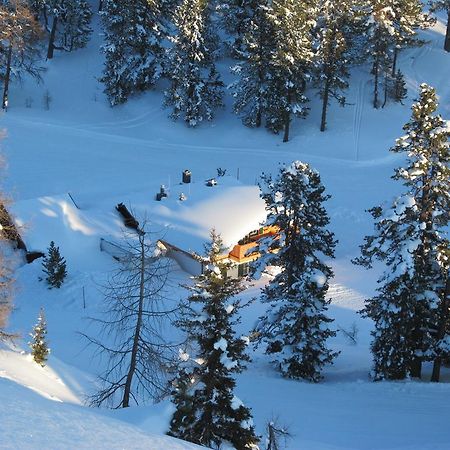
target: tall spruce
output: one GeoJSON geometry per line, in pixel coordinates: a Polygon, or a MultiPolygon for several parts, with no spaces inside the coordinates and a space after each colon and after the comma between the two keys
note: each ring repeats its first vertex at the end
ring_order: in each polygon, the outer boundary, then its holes
{"type": "Polygon", "coordinates": [[[274,48],[274,28],[267,15],[268,10],[267,1],[262,0],[255,7],[254,14],[247,27],[246,32],[242,37],[240,55],[243,60],[231,68],[232,72],[239,77],[230,86],[234,100],[234,112],[239,115],[246,126],[253,127],[261,127],[267,105],[267,91],[268,72],[274,48]]]}
{"type": "Polygon", "coordinates": [[[167,25],[165,3],[159,0],[105,0],[101,13],[105,34],[105,43],[102,48],[106,58],[104,71],[101,80],[105,86],[105,91],[112,106],[125,102],[132,95],[152,88],[163,72],[163,62],[165,53],[163,40],[167,33],[167,25]]]}
{"type": "Polygon", "coordinates": [[[268,175],[263,175],[261,186],[262,194],[268,214],[266,225],[275,227],[280,231],[276,236],[265,239],[260,246],[263,257],[259,261],[260,269],[267,265],[276,266],[281,270],[262,291],[261,302],[268,304],[267,312],[261,317],[257,330],[264,345],[266,353],[272,356],[282,375],[288,378],[309,380],[315,382],[321,381],[323,366],[332,363],[337,354],[326,346],[327,339],[337,334],[328,327],[333,320],[326,316],[329,301],[325,298],[333,271],[322,259],[334,257],[334,250],[336,243],[333,233],[328,230],[329,218],[323,204],[330,196],[326,194],[318,173],[302,162],[296,161],[289,166],[281,168],[275,179],[268,175]]]}
{"type": "Polygon", "coordinates": [[[173,400],[177,408],[172,419],[169,434],[208,447],[218,448],[226,442],[230,443],[238,450],[257,448],[258,439],[255,434],[250,411],[234,394],[235,384],[234,375],[243,371],[249,358],[244,352],[249,338],[236,336],[234,325],[239,322],[240,301],[234,297],[244,289],[242,281],[226,277],[226,271],[229,265],[222,257],[224,250],[220,236],[211,231],[211,242],[206,248],[206,255],[203,261],[205,269],[204,274],[194,278],[194,285],[189,287],[188,309],[183,320],[179,324],[186,333],[192,348],[192,356],[183,358],[185,365],[176,381],[173,400]]]}
{"type": "Polygon", "coordinates": [[[308,113],[308,109],[305,105],[308,101],[305,95],[306,86],[310,78],[311,67],[313,58],[312,43],[312,32],[314,9],[312,2],[308,1],[299,2],[295,0],[274,0],[271,7],[268,11],[268,18],[275,30],[273,37],[275,45],[275,49],[271,56],[271,63],[268,68],[267,93],[266,127],[276,134],[283,130],[283,142],[289,141],[290,126],[293,116],[304,118],[308,113]]]}
{"type": "Polygon", "coordinates": [[[422,361],[440,357],[439,347],[445,338],[448,321],[448,300],[446,292],[446,282],[448,278],[448,259],[445,255],[449,245],[447,234],[450,206],[449,183],[449,158],[448,131],[441,117],[434,114],[437,108],[436,90],[423,83],[420,87],[420,98],[412,107],[412,118],[403,128],[406,133],[390,151],[407,155],[407,166],[396,169],[392,178],[402,183],[406,190],[391,205],[374,207],[369,211],[374,218],[375,234],[367,237],[361,248],[362,255],[354,261],[370,269],[375,259],[382,261],[387,268],[378,281],[378,294],[367,301],[362,313],[374,321],[373,341],[371,347],[373,355],[375,380],[386,379],[401,379],[411,376],[420,378],[422,361]],[[440,332],[436,332],[437,324],[441,324],[440,332]]]}
{"type": "Polygon", "coordinates": [[[65,258],[61,256],[59,249],[52,240],[47,252],[47,255],[44,256],[42,264],[43,268],[43,271],[46,275],[45,280],[48,284],[50,289],[54,287],[60,288],[64,281],[67,275],[66,264],[65,258]]]}
{"type": "Polygon", "coordinates": [[[181,116],[188,126],[194,127],[205,121],[209,121],[214,118],[215,110],[222,105],[223,85],[214,63],[214,51],[216,47],[216,37],[211,26],[210,9],[206,0],[184,0],[176,10],[174,21],[176,28],[176,34],[171,38],[173,46],[168,53],[168,72],[171,84],[170,88],[165,93],[165,105],[174,107],[171,116],[175,120],[181,116]]]}
{"type": "Polygon", "coordinates": [[[348,87],[348,85],[350,59],[347,51],[348,47],[345,34],[345,25],[350,22],[352,14],[352,2],[348,0],[338,0],[331,2],[325,0],[319,4],[319,13],[316,30],[317,38],[317,44],[314,61],[314,66],[315,72],[314,83],[317,88],[322,101],[322,108],[320,130],[325,131],[327,119],[327,113],[330,100],[333,97],[341,106],[345,106],[345,97],[343,93],[348,87]]]}
{"type": "Polygon", "coordinates": [[[41,366],[45,366],[48,356],[50,352],[46,338],[47,332],[47,325],[43,308],[41,308],[36,325],[33,328],[33,332],[29,334],[32,338],[32,340],[29,344],[31,349],[31,353],[35,362],[41,366]]]}

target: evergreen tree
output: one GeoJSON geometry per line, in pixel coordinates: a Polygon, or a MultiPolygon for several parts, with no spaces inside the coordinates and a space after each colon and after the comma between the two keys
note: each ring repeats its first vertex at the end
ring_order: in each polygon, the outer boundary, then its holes
{"type": "Polygon", "coordinates": [[[66,264],[65,258],[60,255],[59,247],[56,247],[54,241],[51,241],[50,245],[48,249],[47,255],[44,256],[42,266],[43,264],[43,271],[46,275],[45,279],[49,285],[49,289],[54,288],[52,287],[60,288],[65,279],[67,275],[66,264]]]}
{"type": "Polygon", "coordinates": [[[434,12],[441,10],[447,14],[447,18],[446,33],[444,43],[444,50],[450,53],[450,0],[430,0],[431,7],[431,11],[434,12]]]}
{"type": "Polygon", "coordinates": [[[221,258],[224,250],[220,237],[212,230],[211,242],[206,248],[206,256],[204,260],[205,273],[195,278],[195,284],[188,288],[191,293],[188,299],[189,307],[184,318],[179,324],[186,333],[193,347],[194,356],[187,361],[195,365],[191,368],[183,370],[176,384],[178,388],[175,392],[174,399],[177,409],[172,419],[169,434],[205,446],[219,448],[222,443],[229,442],[238,450],[255,448],[258,440],[255,434],[250,411],[233,393],[236,383],[233,375],[241,372],[249,358],[244,352],[249,338],[236,336],[233,326],[239,322],[239,311],[242,306],[234,297],[244,289],[241,280],[233,279],[226,276],[226,270],[230,265],[221,258]]]}
{"type": "Polygon", "coordinates": [[[245,43],[244,45],[245,35],[249,30],[255,14],[261,4],[260,0],[221,0],[219,3],[218,8],[225,29],[228,35],[231,39],[227,42],[232,54],[238,58],[242,58],[242,53],[245,53],[245,43]]]}
{"type": "Polygon", "coordinates": [[[397,71],[397,55],[402,49],[424,44],[417,36],[418,28],[425,28],[433,23],[423,11],[423,6],[421,0],[371,0],[371,14],[369,32],[369,45],[368,52],[373,64],[372,72],[374,76],[374,95],[373,104],[375,108],[379,108],[379,93],[381,82],[384,86],[384,100],[383,107],[386,103],[389,92],[390,77],[395,78],[397,71]]]}
{"type": "Polygon", "coordinates": [[[79,0],[73,3],[66,13],[63,27],[62,27],[60,39],[60,45],[64,50],[71,51],[85,47],[89,41],[92,30],[90,26],[92,15],[92,10],[88,2],[84,0],[79,0]]]}
{"type": "Polygon", "coordinates": [[[238,80],[231,84],[230,88],[234,99],[234,112],[242,117],[242,121],[246,126],[255,127],[260,127],[267,107],[267,90],[268,70],[274,48],[273,42],[274,28],[268,18],[267,14],[268,10],[267,1],[263,0],[255,7],[255,11],[252,19],[246,28],[247,32],[242,37],[240,56],[244,60],[230,69],[238,76],[238,80]]]}
{"type": "Polygon", "coordinates": [[[368,55],[372,63],[372,74],[374,78],[373,83],[374,87],[373,96],[373,108],[379,108],[380,104],[380,91],[383,81],[386,81],[387,77],[390,72],[390,68],[392,64],[393,49],[395,41],[392,35],[394,18],[394,12],[391,6],[387,4],[385,0],[373,0],[371,4],[372,10],[369,22],[370,24],[368,32],[368,45],[367,49],[368,55]]]}
{"type": "Polygon", "coordinates": [[[314,84],[319,90],[319,94],[322,100],[322,112],[320,130],[324,131],[326,127],[327,108],[329,104],[330,98],[335,98],[341,106],[345,106],[345,97],[342,92],[348,88],[349,68],[350,59],[347,54],[347,44],[344,30],[344,26],[349,22],[349,18],[352,14],[352,2],[348,0],[337,0],[333,2],[323,1],[319,7],[319,14],[318,23],[316,28],[317,38],[317,46],[315,56],[315,75],[314,84]]]}
{"type": "Polygon", "coordinates": [[[172,37],[173,46],[168,52],[168,69],[171,85],[165,94],[165,105],[174,107],[171,116],[175,121],[182,115],[184,120],[189,126],[194,127],[205,120],[211,121],[214,116],[214,110],[223,105],[222,100],[223,94],[222,90],[223,84],[215,67],[214,60],[215,36],[211,28],[210,11],[208,4],[205,0],[184,0],[177,9],[174,20],[177,30],[176,35],[172,37]]]}
{"type": "Polygon", "coordinates": [[[269,238],[259,246],[263,256],[260,260],[260,268],[263,264],[275,266],[282,269],[263,290],[261,301],[268,304],[268,309],[265,315],[260,318],[258,329],[267,354],[272,355],[282,374],[287,378],[302,379],[318,382],[322,378],[321,373],[324,365],[332,363],[337,354],[326,347],[326,340],[336,334],[327,325],[333,321],[325,315],[330,301],[325,298],[329,280],[333,275],[332,269],[322,261],[323,256],[330,258],[334,256],[334,248],[336,244],[333,233],[327,230],[329,219],[323,204],[329,197],[324,191],[319,174],[304,163],[297,161],[288,166],[281,168],[275,179],[268,175],[263,176],[261,189],[268,213],[267,225],[279,228],[278,236],[269,238]]]}
{"type": "Polygon", "coordinates": [[[289,138],[290,125],[293,115],[304,118],[308,112],[308,108],[304,106],[308,100],[304,95],[307,83],[310,78],[311,65],[313,57],[312,46],[312,32],[314,9],[310,1],[299,2],[295,0],[274,0],[271,7],[268,11],[268,18],[276,30],[273,36],[275,49],[271,56],[271,63],[268,68],[267,93],[266,127],[275,133],[284,130],[283,142],[287,142],[289,138]]]}
{"type": "Polygon", "coordinates": [[[47,59],[52,59],[54,54],[54,50],[72,51],[86,46],[92,31],[90,24],[92,16],[92,11],[89,3],[84,0],[44,0],[41,2],[33,2],[36,8],[42,8],[42,14],[46,29],[49,33],[49,39],[47,53],[47,59]]]}
{"type": "MultiPolygon", "coordinates": [[[[448,260],[443,255],[443,249],[448,249],[447,228],[450,208],[448,132],[441,117],[432,114],[437,110],[436,94],[433,88],[422,83],[419,101],[412,106],[412,119],[403,127],[407,135],[399,139],[391,151],[408,155],[407,166],[396,169],[393,179],[401,181],[406,191],[395,200],[391,206],[379,206],[370,210],[375,222],[375,235],[366,237],[361,249],[362,255],[354,261],[370,269],[374,258],[385,262],[386,270],[378,281],[378,294],[367,301],[362,313],[375,321],[372,346],[375,379],[402,379],[409,376],[421,377],[421,362],[431,358],[436,337],[436,322],[444,320],[443,332],[448,318],[448,306],[444,315],[438,320],[435,315],[446,301],[445,287],[448,276],[448,260]]],[[[445,331],[439,336],[444,339],[445,331]]]]}
{"type": "Polygon", "coordinates": [[[403,73],[398,69],[394,78],[390,78],[390,88],[389,97],[395,101],[401,103],[407,97],[407,93],[406,84],[403,73]]]}
{"type": "Polygon", "coordinates": [[[163,70],[164,49],[163,40],[166,35],[166,12],[163,1],[158,0],[105,0],[101,14],[105,33],[105,44],[102,48],[106,58],[105,67],[101,80],[105,85],[105,91],[112,106],[125,102],[129,96],[152,88],[161,75],[163,70]]]}
{"type": "Polygon", "coordinates": [[[29,343],[31,349],[31,353],[35,362],[40,365],[44,367],[50,352],[46,339],[47,331],[47,325],[45,317],[43,308],[41,308],[38,318],[38,323],[34,326],[33,331],[30,335],[32,338],[32,342],[29,343]]]}

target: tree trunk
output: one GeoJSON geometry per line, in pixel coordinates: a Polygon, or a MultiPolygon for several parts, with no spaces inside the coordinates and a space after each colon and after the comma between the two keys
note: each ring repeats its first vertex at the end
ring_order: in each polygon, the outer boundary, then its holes
{"type": "Polygon", "coordinates": [[[324,91],[322,108],[321,123],[320,130],[321,132],[325,131],[326,127],[326,122],[327,110],[329,98],[329,77],[327,74],[327,78],[325,84],[324,91]]]}
{"type": "Polygon", "coordinates": [[[392,77],[395,77],[396,73],[396,69],[398,56],[398,48],[396,47],[395,46],[393,55],[392,72],[392,77]]]}
{"type": "MultiPolygon", "coordinates": [[[[450,296],[450,279],[447,277],[446,285],[441,302],[441,308],[439,320],[437,336],[436,337],[436,341],[443,339],[445,335],[449,318],[450,296]]],[[[433,382],[439,382],[440,378],[440,372],[442,361],[441,355],[437,355],[434,360],[432,373],[431,380],[433,382]]]]}
{"type": "Polygon", "coordinates": [[[411,366],[410,368],[411,372],[411,376],[414,378],[418,378],[419,379],[421,378],[422,362],[420,358],[416,358],[411,362],[411,366]]]}
{"type": "Polygon", "coordinates": [[[378,93],[379,73],[379,57],[377,53],[373,68],[374,74],[374,90],[373,107],[378,110],[378,93]]]}
{"type": "Polygon", "coordinates": [[[287,142],[289,141],[289,137],[290,125],[291,114],[289,109],[291,105],[291,94],[290,89],[288,89],[287,98],[287,107],[284,112],[284,131],[283,142],[287,142]]]}
{"type": "Polygon", "coordinates": [[[47,59],[52,59],[54,54],[55,45],[54,45],[56,33],[57,26],[57,22],[58,18],[55,16],[53,19],[52,29],[51,30],[49,40],[47,55],[47,59]]]}
{"type": "Polygon", "coordinates": [[[448,52],[450,52],[450,9],[449,7],[448,12],[447,24],[445,40],[444,45],[444,49],[448,52]]]}
{"type": "Polygon", "coordinates": [[[389,75],[388,71],[386,71],[384,77],[384,100],[382,106],[382,108],[384,108],[387,102],[388,96],[388,91],[389,75]]]}
{"type": "Polygon", "coordinates": [[[139,235],[140,251],[140,277],[139,298],[138,313],[134,336],[130,364],[124,389],[124,393],[122,403],[123,408],[129,407],[132,381],[136,369],[137,355],[139,347],[139,341],[142,325],[143,309],[143,305],[145,293],[145,254],[144,235],[139,235]]]}
{"type": "Polygon", "coordinates": [[[12,49],[12,45],[10,44],[8,48],[7,60],[6,73],[5,71],[4,86],[2,104],[2,109],[6,111],[8,106],[8,98],[9,86],[11,71],[12,49]]]}

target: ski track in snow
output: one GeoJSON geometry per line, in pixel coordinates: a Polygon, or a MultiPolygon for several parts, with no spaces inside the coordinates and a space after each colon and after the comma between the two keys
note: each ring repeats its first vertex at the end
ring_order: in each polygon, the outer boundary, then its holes
{"type": "MultiPolygon", "coordinates": [[[[168,148],[175,150],[185,149],[193,153],[211,153],[215,152],[223,154],[244,154],[256,156],[273,156],[287,158],[294,160],[303,157],[331,165],[339,164],[348,167],[360,168],[363,167],[382,166],[390,164],[394,161],[400,159],[397,155],[388,154],[382,157],[378,158],[356,161],[352,159],[337,158],[330,156],[320,156],[309,153],[303,153],[295,150],[268,149],[231,146],[216,146],[194,145],[161,141],[155,142],[145,139],[125,136],[116,134],[90,130],[78,125],[78,126],[63,125],[57,123],[45,122],[17,117],[13,117],[11,120],[26,125],[40,128],[45,127],[58,129],[69,135],[78,136],[82,135],[87,138],[91,138],[108,142],[120,143],[126,145],[134,144],[133,145],[155,149],[163,151],[168,148]]],[[[358,131],[358,142],[361,125],[363,111],[363,107],[361,107],[358,131]]]]}
{"type": "Polygon", "coordinates": [[[359,146],[361,130],[363,113],[364,107],[365,93],[365,89],[367,82],[362,78],[361,78],[358,85],[356,105],[355,105],[353,122],[354,136],[355,158],[358,163],[359,160],[359,146]]]}

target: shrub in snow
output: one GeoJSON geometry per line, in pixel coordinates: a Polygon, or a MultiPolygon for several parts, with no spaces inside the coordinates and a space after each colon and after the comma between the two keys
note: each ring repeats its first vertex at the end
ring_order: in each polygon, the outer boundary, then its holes
{"type": "Polygon", "coordinates": [[[421,362],[435,358],[435,373],[432,378],[439,378],[438,370],[443,352],[441,344],[449,331],[448,281],[449,265],[449,243],[447,231],[450,210],[449,181],[449,132],[440,116],[433,115],[437,108],[436,90],[422,83],[419,101],[413,105],[411,120],[403,127],[407,134],[399,139],[390,151],[407,154],[407,166],[396,169],[392,178],[402,182],[405,192],[395,199],[391,205],[374,207],[369,212],[373,215],[375,231],[373,235],[366,237],[361,249],[362,255],[354,261],[370,269],[374,259],[385,262],[386,269],[378,281],[378,294],[367,301],[362,313],[375,321],[372,346],[375,379],[402,379],[409,376],[421,377],[421,362]]]}
{"type": "Polygon", "coordinates": [[[38,323],[34,326],[33,331],[30,335],[32,337],[32,341],[29,343],[34,361],[42,366],[45,366],[50,350],[46,341],[47,329],[47,324],[45,319],[44,310],[41,308],[38,318],[38,323]]]}
{"type": "Polygon", "coordinates": [[[51,241],[48,251],[47,255],[43,259],[43,271],[46,275],[45,279],[49,285],[49,289],[54,288],[52,287],[60,288],[67,275],[66,264],[65,258],[60,255],[59,248],[55,246],[55,242],[51,241]]]}
{"type": "Polygon", "coordinates": [[[223,251],[221,238],[213,230],[211,234],[212,241],[207,248],[207,255],[204,259],[205,273],[195,278],[195,284],[187,288],[191,293],[184,319],[179,321],[179,325],[187,334],[192,347],[193,356],[189,357],[185,352],[180,353],[181,369],[177,378],[174,382],[173,399],[176,409],[171,421],[169,434],[204,446],[217,448],[228,441],[238,450],[255,448],[258,440],[255,434],[250,411],[234,394],[235,383],[234,374],[242,372],[249,357],[245,354],[246,340],[236,336],[232,326],[239,322],[238,314],[242,304],[232,298],[243,290],[242,281],[225,277],[227,264],[219,259],[223,251]]]}
{"type": "Polygon", "coordinates": [[[266,353],[272,355],[283,376],[296,379],[304,379],[316,382],[322,378],[321,373],[324,365],[332,363],[337,354],[326,347],[326,340],[330,337],[335,336],[336,332],[329,329],[327,325],[333,321],[325,315],[329,302],[325,297],[328,287],[328,281],[333,275],[331,268],[322,261],[323,256],[333,257],[336,242],[332,233],[326,229],[329,219],[323,204],[329,197],[324,191],[319,174],[304,163],[297,161],[288,166],[281,168],[275,179],[268,175],[263,176],[261,186],[262,191],[261,196],[265,200],[268,213],[266,225],[278,227],[279,236],[266,238],[261,242],[260,249],[262,256],[259,262],[260,267],[267,265],[278,266],[281,270],[263,290],[261,301],[268,304],[268,311],[260,319],[258,330],[260,334],[259,340],[265,345],[266,353]]]}

